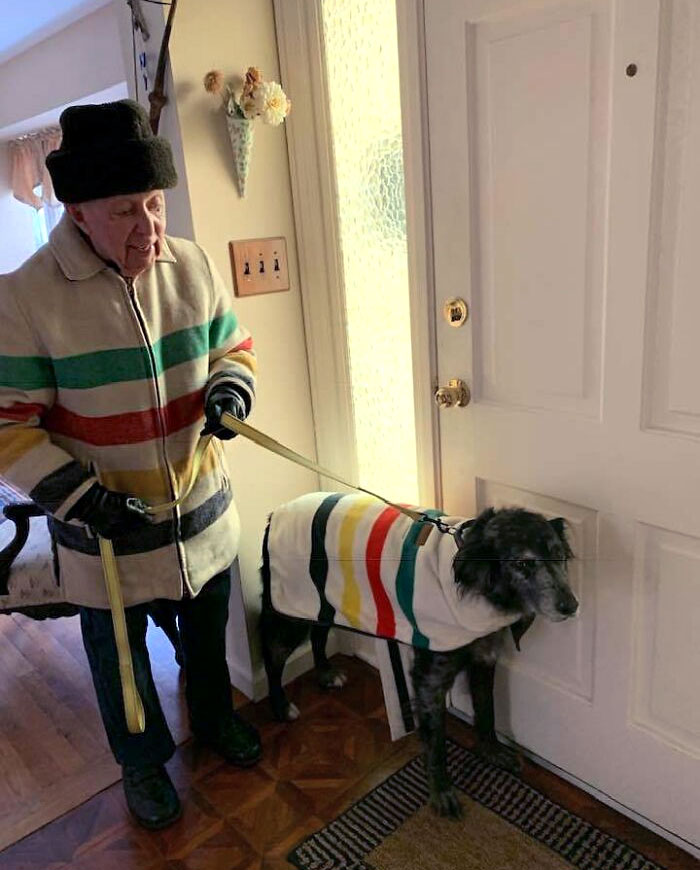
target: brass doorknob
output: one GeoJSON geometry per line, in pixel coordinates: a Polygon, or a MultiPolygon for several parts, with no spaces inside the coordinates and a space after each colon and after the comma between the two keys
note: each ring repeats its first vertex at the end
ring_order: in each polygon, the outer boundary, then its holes
{"type": "Polygon", "coordinates": [[[470,391],[466,384],[460,379],[451,379],[447,386],[439,387],[435,393],[435,402],[441,408],[448,408],[454,406],[463,407],[469,404],[471,397],[470,391]]]}

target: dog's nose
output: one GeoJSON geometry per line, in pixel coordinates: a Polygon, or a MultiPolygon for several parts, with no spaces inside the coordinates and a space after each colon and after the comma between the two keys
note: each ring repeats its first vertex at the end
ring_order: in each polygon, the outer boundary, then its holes
{"type": "Polygon", "coordinates": [[[579,605],[577,600],[571,592],[562,590],[559,594],[557,604],[557,608],[560,613],[565,616],[573,616],[576,612],[579,605]]]}

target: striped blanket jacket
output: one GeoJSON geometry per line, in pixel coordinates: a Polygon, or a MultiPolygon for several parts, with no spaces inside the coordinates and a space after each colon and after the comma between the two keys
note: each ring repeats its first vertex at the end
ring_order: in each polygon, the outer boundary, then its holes
{"type": "MultiPolygon", "coordinates": [[[[222,380],[233,382],[254,404],[256,362],[251,338],[231,309],[232,295],[203,249],[190,241],[168,237],[157,262],[133,281],[124,279],[96,255],[66,214],[45,245],[16,272],[0,277],[0,475],[46,510],[57,552],[59,579],[66,601],[96,607],[107,607],[98,544],[81,522],[64,520],[71,506],[97,480],[112,490],[134,494],[152,505],[168,502],[179,495],[188,476],[202,424],[207,391],[222,380]]],[[[221,443],[213,438],[193,491],[179,508],[157,515],[157,521],[114,543],[126,606],[158,598],[180,599],[184,594],[196,595],[205,582],[233,561],[238,549],[239,519],[232,497],[221,443]]]]}
{"type": "MultiPolygon", "coordinates": [[[[342,626],[383,638],[394,639],[413,646],[438,651],[453,650],[515,622],[519,615],[503,614],[481,597],[460,596],[451,567],[457,551],[454,536],[433,529],[422,546],[416,543],[425,522],[417,522],[375,498],[358,494],[317,492],[302,496],[275,509],[270,518],[268,545],[272,607],[279,613],[330,625],[342,626]]],[[[465,518],[445,517],[450,526],[465,522],[465,518]]],[[[442,515],[437,511],[426,512],[435,517],[442,515]]]]}

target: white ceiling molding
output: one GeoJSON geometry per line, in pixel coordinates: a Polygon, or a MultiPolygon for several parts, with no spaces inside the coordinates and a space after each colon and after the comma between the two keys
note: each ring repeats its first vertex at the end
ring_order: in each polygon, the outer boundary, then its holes
{"type": "Polygon", "coordinates": [[[96,10],[109,4],[112,0],[22,0],[22,2],[5,4],[2,13],[2,27],[0,27],[0,65],[96,10]]]}

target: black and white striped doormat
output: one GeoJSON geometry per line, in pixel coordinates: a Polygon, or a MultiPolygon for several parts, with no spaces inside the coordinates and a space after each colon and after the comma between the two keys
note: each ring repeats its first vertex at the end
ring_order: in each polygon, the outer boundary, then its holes
{"type": "MultiPolygon", "coordinates": [[[[448,740],[448,768],[453,781],[461,791],[534,839],[547,846],[577,870],[664,870],[660,866],[644,857],[631,848],[565,809],[513,775],[484,762],[464,747],[448,740]]],[[[301,870],[371,870],[364,858],[428,801],[422,758],[416,757],[361,799],[336,819],[303,841],[288,855],[287,860],[301,870]]]]}

